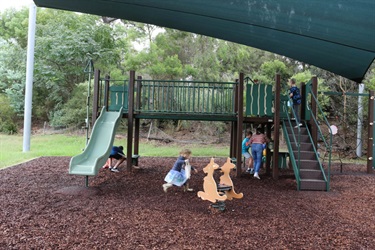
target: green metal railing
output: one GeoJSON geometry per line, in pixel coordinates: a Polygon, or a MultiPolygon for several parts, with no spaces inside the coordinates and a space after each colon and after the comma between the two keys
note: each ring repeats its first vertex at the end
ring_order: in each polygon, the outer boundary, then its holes
{"type": "MultiPolygon", "coordinates": [[[[296,128],[298,128],[297,133],[294,132],[292,119],[289,114],[289,108],[287,104],[291,99],[287,97],[287,103],[283,100],[281,100],[281,111],[286,118],[286,119],[283,120],[283,127],[282,125],[284,135],[288,135],[287,126],[288,124],[291,129],[292,135],[292,142],[289,137],[290,136],[285,136],[286,142],[288,149],[289,152],[291,152],[289,155],[295,175],[296,179],[297,187],[298,192],[300,189],[300,154],[301,134],[301,130],[299,126],[296,128]],[[297,152],[297,160],[293,152],[293,150],[292,145],[295,144],[298,151],[297,152]]],[[[295,118],[295,114],[296,115],[293,109],[291,109],[295,118]]]]}
{"type": "MultiPolygon", "coordinates": [[[[323,122],[323,125],[327,126],[327,128],[329,131],[329,143],[324,136],[321,129],[322,124],[318,121],[318,119],[314,114],[309,107],[309,105],[306,105],[308,109],[310,112],[310,116],[318,129],[318,131],[320,138],[322,138],[324,144],[327,150],[328,154],[328,160],[327,173],[325,173],[325,171],[319,159],[318,160],[320,168],[322,171],[325,182],[326,180],[327,186],[327,192],[330,188],[330,179],[331,165],[332,143],[332,130],[330,125],[319,103],[317,98],[311,90],[312,90],[311,84],[309,81],[308,86],[309,84],[308,92],[305,94],[311,94],[311,96],[314,100],[317,105],[318,109],[319,112],[323,122]]],[[[313,143],[314,150],[316,154],[318,156],[318,152],[314,144],[313,143]]],[[[308,129],[309,136],[311,137],[311,133],[308,129]]]]}
{"type": "Polygon", "coordinates": [[[179,113],[210,114],[231,115],[235,115],[234,104],[234,89],[237,83],[231,82],[213,82],[191,81],[141,80],[136,80],[141,83],[140,94],[140,106],[135,109],[139,112],[156,113],[160,112],[167,113],[179,113]]]}
{"type": "MultiPolygon", "coordinates": [[[[330,188],[330,177],[331,159],[332,137],[332,133],[331,128],[328,121],[325,116],[319,103],[316,97],[311,90],[311,83],[307,83],[309,84],[309,88],[305,88],[308,90],[305,95],[311,94],[311,96],[315,101],[325,124],[328,128],[330,132],[329,135],[329,142],[327,142],[322,133],[321,126],[317,119],[311,111],[310,105],[306,105],[311,117],[315,124],[329,154],[328,160],[327,175],[324,169],[318,155],[318,151],[314,143],[312,143],[313,149],[321,170],[324,179],[327,184],[327,192],[330,188]]],[[[294,129],[291,130],[292,134],[292,140],[289,139],[289,136],[286,136],[287,145],[289,152],[293,152],[292,145],[295,144],[298,150],[296,158],[294,154],[290,154],[293,169],[296,177],[297,183],[297,189],[300,190],[300,146],[301,142],[300,138],[301,132],[300,127],[297,127],[299,132],[295,132],[294,129]]],[[[293,128],[293,123],[288,112],[289,108],[286,101],[281,99],[281,112],[285,115],[286,119],[283,120],[283,132],[288,135],[287,126],[285,125],[289,125],[289,127],[293,128]]],[[[307,131],[310,139],[312,142],[312,137],[310,129],[306,126],[307,131]]],[[[295,117],[294,109],[291,109],[294,117],[295,117]]]]}

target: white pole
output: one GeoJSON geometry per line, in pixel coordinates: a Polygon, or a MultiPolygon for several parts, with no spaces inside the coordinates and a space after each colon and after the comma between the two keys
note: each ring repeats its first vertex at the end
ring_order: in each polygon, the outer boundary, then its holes
{"type": "Polygon", "coordinates": [[[26,78],[25,93],[24,116],[24,121],[23,144],[23,152],[30,151],[30,143],[31,127],[32,95],[33,81],[34,59],[35,32],[36,22],[36,4],[32,3],[29,9],[29,17],[28,38],[27,59],[26,78]]]}
{"type": "MultiPolygon", "coordinates": [[[[363,111],[362,96],[360,95],[358,97],[358,110],[357,129],[357,140],[356,155],[359,157],[363,156],[362,155],[362,137],[363,115],[363,111]]],[[[364,89],[364,84],[359,84],[359,94],[364,94],[363,93],[364,89]]]]}

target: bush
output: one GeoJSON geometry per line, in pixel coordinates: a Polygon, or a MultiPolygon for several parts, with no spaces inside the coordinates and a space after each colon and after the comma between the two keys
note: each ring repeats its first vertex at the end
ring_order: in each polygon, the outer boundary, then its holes
{"type": "Polygon", "coordinates": [[[9,120],[5,121],[2,121],[0,118],[0,131],[1,133],[10,134],[14,134],[18,132],[18,130],[17,125],[13,122],[9,120]]]}
{"type": "Polygon", "coordinates": [[[16,123],[16,117],[14,109],[10,106],[10,104],[9,100],[5,95],[1,94],[0,95],[0,132],[8,134],[12,134],[17,133],[18,129],[16,123]]]}
{"type": "MultiPolygon", "coordinates": [[[[85,119],[87,115],[86,113],[87,105],[86,107],[87,95],[87,83],[82,83],[77,86],[74,90],[70,98],[67,103],[58,108],[50,114],[50,123],[52,127],[61,126],[81,126],[85,124],[85,119]]],[[[89,114],[91,117],[92,108],[90,104],[89,110],[89,114]]]]}

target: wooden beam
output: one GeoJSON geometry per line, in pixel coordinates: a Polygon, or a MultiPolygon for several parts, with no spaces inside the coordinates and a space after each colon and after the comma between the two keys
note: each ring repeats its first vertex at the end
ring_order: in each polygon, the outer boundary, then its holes
{"type": "Polygon", "coordinates": [[[275,93],[274,112],[274,145],[272,162],[273,166],[272,169],[272,173],[273,179],[277,180],[279,176],[279,171],[278,167],[279,163],[278,155],[279,149],[280,119],[280,111],[281,99],[280,95],[281,91],[281,75],[277,74],[275,79],[276,83],[275,93]]]}
{"type": "Polygon", "coordinates": [[[374,173],[373,164],[373,160],[374,154],[373,156],[374,130],[374,97],[374,91],[370,90],[370,96],[368,104],[368,138],[367,145],[368,143],[367,156],[367,173],[374,173]]]}
{"type": "Polygon", "coordinates": [[[99,98],[100,80],[100,70],[95,70],[94,77],[94,83],[93,102],[93,106],[91,122],[91,126],[93,127],[95,123],[98,116],[99,110],[99,98]]]}
{"type": "MultiPolygon", "coordinates": [[[[317,148],[318,130],[318,126],[314,121],[312,117],[310,117],[311,131],[312,140],[316,148],[317,148]]],[[[315,76],[311,78],[312,84],[312,90],[311,90],[315,97],[318,98],[318,90],[317,92],[318,86],[318,81],[316,76],[315,76]]],[[[312,116],[317,117],[317,104],[314,98],[312,96],[311,101],[311,108],[312,116]]]]}
{"type": "Polygon", "coordinates": [[[108,75],[105,76],[105,81],[104,96],[104,104],[106,108],[106,111],[108,111],[109,97],[109,90],[110,80],[110,76],[108,75]]]}
{"type": "Polygon", "coordinates": [[[127,170],[131,172],[132,166],[132,161],[129,159],[132,159],[132,155],[133,149],[132,151],[133,135],[133,127],[134,107],[134,93],[135,75],[135,71],[130,71],[129,85],[128,90],[128,128],[127,149],[127,170]]]}
{"type": "Polygon", "coordinates": [[[244,78],[244,74],[240,72],[238,91],[237,98],[238,108],[237,123],[237,127],[236,136],[237,134],[236,141],[236,160],[237,158],[236,169],[237,177],[240,177],[242,173],[241,161],[242,155],[242,149],[241,145],[242,141],[243,119],[243,106],[244,78]]]}
{"type": "MultiPolygon", "coordinates": [[[[139,155],[139,147],[140,129],[140,119],[138,118],[134,118],[135,122],[134,137],[134,153],[135,155],[139,155]]],[[[135,108],[139,109],[141,104],[140,99],[141,82],[142,78],[143,77],[139,76],[137,77],[136,90],[136,94],[137,92],[136,99],[136,104],[135,108]]],[[[138,165],[138,161],[136,161],[136,166],[138,165]]]]}

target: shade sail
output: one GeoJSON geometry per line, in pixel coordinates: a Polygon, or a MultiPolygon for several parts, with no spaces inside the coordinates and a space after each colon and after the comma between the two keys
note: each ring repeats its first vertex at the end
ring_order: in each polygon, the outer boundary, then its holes
{"type": "Polygon", "coordinates": [[[37,6],[66,10],[124,19],[156,25],[195,33],[235,42],[282,55],[319,67],[360,83],[375,57],[375,0],[369,0],[252,0],[136,0],[33,0],[37,6]]]}

